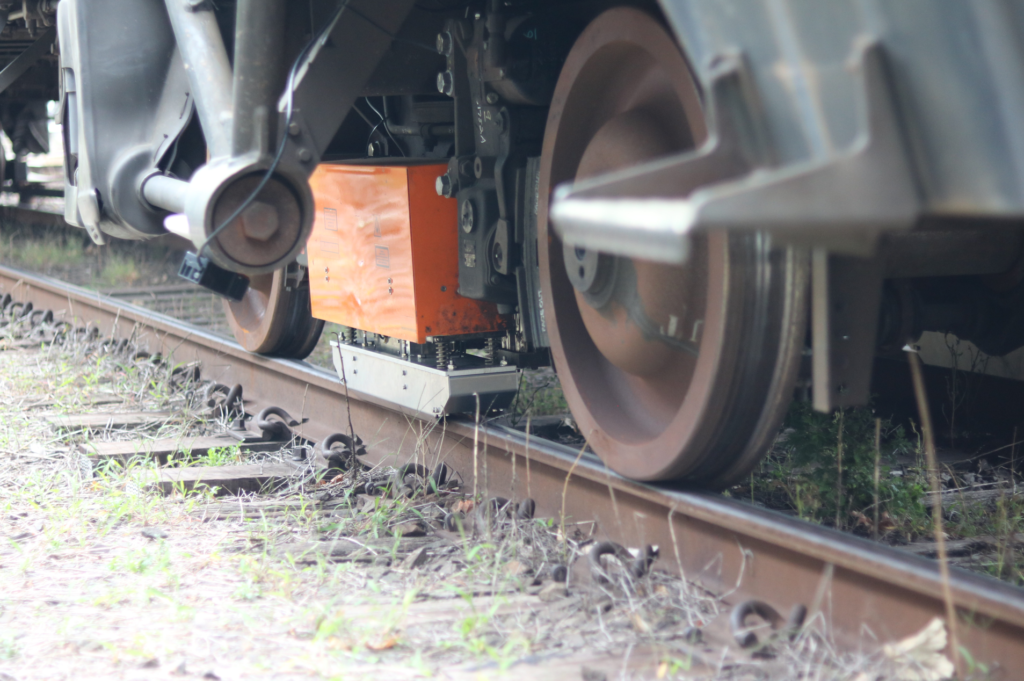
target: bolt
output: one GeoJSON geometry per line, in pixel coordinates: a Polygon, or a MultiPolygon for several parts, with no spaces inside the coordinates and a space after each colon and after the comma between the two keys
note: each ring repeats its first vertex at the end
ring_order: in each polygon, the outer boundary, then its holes
{"type": "Polygon", "coordinates": [[[488,104],[495,104],[499,101],[499,96],[495,92],[491,92],[486,95],[486,100],[488,104]]]}
{"type": "Polygon", "coordinates": [[[297,153],[299,160],[304,163],[310,161],[312,157],[312,153],[306,148],[300,148],[297,153]]]}
{"type": "Polygon", "coordinates": [[[325,273],[328,273],[329,271],[329,267],[325,267],[324,270],[325,273]]]}
{"type": "Polygon", "coordinates": [[[450,56],[452,49],[452,36],[448,31],[437,34],[436,43],[436,48],[438,53],[445,56],[450,56]]]}
{"type": "Polygon", "coordinates": [[[299,125],[295,122],[290,122],[288,129],[289,134],[293,136],[298,136],[301,130],[299,125]]]}
{"type": "Polygon", "coordinates": [[[446,198],[450,198],[452,194],[452,182],[450,176],[446,173],[439,176],[438,177],[435,183],[435,188],[438,195],[446,198]]]}
{"type": "Polygon", "coordinates": [[[464,201],[460,210],[460,224],[463,231],[468,234],[473,230],[475,221],[474,210],[472,202],[468,200],[464,201]]]}
{"type": "Polygon", "coordinates": [[[493,249],[493,255],[494,261],[496,266],[501,267],[504,261],[504,256],[503,249],[501,243],[495,242],[493,249]]]}
{"type": "Polygon", "coordinates": [[[440,93],[453,97],[454,75],[451,70],[447,70],[439,73],[437,77],[437,88],[440,93]]]}
{"type": "Polygon", "coordinates": [[[388,290],[389,295],[392,295],[393,293],[393,288],[391,287],[389,287],[388,290]]]}
{"type": "Polygon", "coordinates": [[[279,215],[276,207],[272,204],[257,200],[254,200],[242,213],[240,217],[242,229],[247,238],[263,241],[267,241],[279,230],[279,215]]]}
{"type": "Polygon", "coordinates": [[[441,292],[445,292],[447,291],[447,287],[445,286],[441,286],[441,292]]]}

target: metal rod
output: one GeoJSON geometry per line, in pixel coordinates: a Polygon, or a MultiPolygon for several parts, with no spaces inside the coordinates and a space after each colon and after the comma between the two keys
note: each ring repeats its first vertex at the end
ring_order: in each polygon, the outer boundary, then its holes
{"type": "Polygon", "coordinates": [[[165,0],[177,44],[186,68],[192,92],[211,157],[228,156],[231,150],[230,137],[232,112],[231,91],[231,69],[222,37],[215,16],[208,3],[191,0],[165,0]]]}
{"type": "Polygon", "coordinates": [[[285,40],[286,0],[239,0],[237,7],[233,82],[233,109],[236,113],[233,121],[232,144],[232,155],[238,156],[270,145],[261,143],[276,139],[276,115],[266,115],[261,122],[254,120],[257,107],[264,107],[268,114],[277,110],[277,103],[284,85],[287,66],[283,53],[285,40]],[[256,130],[262,126],[266,130],[256,130]]]}
{"type": "Polygon", "coordinates": [[[141,190],[143,198],[152,205],[176,213],[183,213],[185,209],[185,202],[190,186],[188,182],[161,175],[152,175],[143,182],[141,190]]]}

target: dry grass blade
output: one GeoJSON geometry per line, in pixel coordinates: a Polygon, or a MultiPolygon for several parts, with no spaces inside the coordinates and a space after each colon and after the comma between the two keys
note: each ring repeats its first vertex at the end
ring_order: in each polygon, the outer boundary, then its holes
{"type": "Polygon", "coordinates": [[[950,581],[948,558],[946,551],[941,490],[931,417],[927,399],[920,359],[915,351],[909,353],[912,377],[924,442],[925,453],[931,490],[936,500],[932,510],[934,533],[938,551],[938,558],[950,640],[949,647],[954,666],[958,674],[962,676],[962,669],[957,630],[957,616],[950,581]]]}

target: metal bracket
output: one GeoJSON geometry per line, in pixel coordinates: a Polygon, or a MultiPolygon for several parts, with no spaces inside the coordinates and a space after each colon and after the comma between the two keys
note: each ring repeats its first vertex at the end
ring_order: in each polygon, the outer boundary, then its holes
{"type": "Polygon", "coordinates": [[[106,240],[99,227],[101,217],[98,192],[95,188],[89,189],[82,188],[78,193],[77,198],[77,209],[86,230],[93,242],[97,245],[106,245],[106,240]]]}
{"type": "Polygon", "coordinates": [[[824,249],[815,249],[812,254],[812,347],[813,405],[817,411],[827,412],[839,407],[864,405],[869,401],[872,366],[875,352],[883,278],[883,266],[880,260],[828,254],[824,249]]]}
{"type": "Polygon", "coordinates": [[[778,241],[828,246],[830,251],[861,255],[871,255],[881,231],[910,229],[917,218],[921,202],[887,79],[881,45],[872,39],[861,39],[848,66],[858,84],[858,136],[847,149],[818,158],[776,166],[769,165],[766,153],[745,168],[734,152],[750,148],[750,138],[732,139],[747,130],[759,130],[757,101],[745,100],[752,89],[723,88],[731,79],[715,80],[709,104],[714,130],[700,150],[557,189],[551,209],[552,220],[566,243],[623,255],[677,263],[685,261],[689,233],[696,230],[739,229],[765,231],[778,241]],[[721,127],[726,121],[734,121],[732,129],[721,127]],[[726,93],[741,95],[725,101],[726,93]],[[741,115],[726,116],[731,110],[741,115]]]}

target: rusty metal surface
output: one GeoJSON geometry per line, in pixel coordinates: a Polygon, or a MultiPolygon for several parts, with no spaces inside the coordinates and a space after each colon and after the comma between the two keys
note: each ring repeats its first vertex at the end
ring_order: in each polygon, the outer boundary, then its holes
{"type": "MultiPolygon", "coordinates": [[[[869,647],[913,633],[944,611],[936,562],[716,495],[656,487],[627,481],[607,470],[596,458],[550,442],[527,441],[524,433],[491,425],[477,429],[471,421],[452,419],[443,425],[409,420],[352,394],[347,404],[340,383],[332,374],[300,362],[270,360],[246,353],[236,344],[173,320],[82,289],[7,268],[0,268],[0,289],[21,300],[95,322],[103,332],[125,335],[134,331],[150,351],[174,352],[175,362],[202,361],[204,378],[244,384],[247,410],[254,413],[269,404],[279,404],[310,419],[300,433],[316,440],[345,427],[348,407],[356,430],[368,443],[369,456],[375,460],[405,461],[417,456],[448,461],[473,485],[474,436],[477,440],[477,486],[485,494],[534,497],[538,514],[555,516],[563,509],[574,521],[596,521],[600,534],[627,545],[659,544],[662,568],[679,571],[734,603],[756,595],[783,612],[800,602],[824,619],[841,645],[869,647]],[[563,500],[563,487],[569,470],[573,479],[563,500]]],[[[1006,672],[1024,665],[1024,591],[993,579],[953,569],[952,589],[961,614],[960,642],[979,661],[1006,672]]]]}

